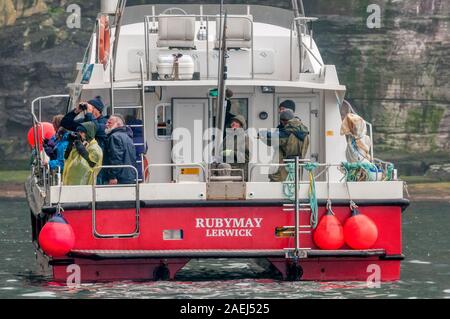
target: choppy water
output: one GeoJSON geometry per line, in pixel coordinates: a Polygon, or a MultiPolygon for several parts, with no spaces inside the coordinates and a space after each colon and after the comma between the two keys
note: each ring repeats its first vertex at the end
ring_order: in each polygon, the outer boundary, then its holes
{"type": "Polygon", "coordinates": [[[8,200],[0,202],[0,298],[256,298],[416,298],[450,298],[450,203],[413,203],[403,216],[404,244],[404,253],[407,258],[402,264],[402,280],[394,283],[382,283],[381,288],[368,288],[365,283],[345,282],[324,283],[312,282],[285,282],[271,278],[262,270],[248,260],[198,260],[190,262],[177,276],[177,282],[146,282],[142,283],[120,282],[101,284],[85,284],[76,289],[65,287],[52,282],[47,278],[35,274],[36,265],[31,241],[29,212],[25,201],[8,200]]]}

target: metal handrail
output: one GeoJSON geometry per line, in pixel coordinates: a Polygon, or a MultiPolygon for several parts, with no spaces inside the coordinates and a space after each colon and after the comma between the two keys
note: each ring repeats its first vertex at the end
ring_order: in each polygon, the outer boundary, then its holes
{"type": "MultiPolygon", "coordinates": [[[[153,167],[176,167],[174,168],[181,167],[197,167],[201,169],[204,177],[204,182],[208,181],[207,180],[207,174],[206,169],[203,164],[199,163],[183,163],[179,164],[173,163],[170,163],[166,164],[149,164],[145,169],[143,175],[145,178],[145,175],[150,168],[153,167]]],[[[148,181],[150,178],[149,176],[148,181]]]]}
{"type": "MultiPolygon", "coordinates": [[[[143,136],[144,152],[141,156],[141,170],[144,171],[144,154],[146,153],[147,139],[146,128],[145,121],[146,123],[145,108],[145,86],[144,69],[144,65],[142,57],[139,57],[139,62],[141,78],[141,92],[142,118],[143,132],[143,136]]],[[[143,174],[143,179],[145,178],[143,174]]]]}
{"type": "MultiPolygon", "coordinates": [[[[249,175],[249,181],[252,181],[254,169],[258,167],[285,167],[288,165],[285,163],[286,164],[278,163],[270,163],[266,164],[262,163],[263,164],[252,164],[252,167],[250,168],[249,175]]],[[[320,168],[326,168],[314,176],[315,178],[319,178],[321,176],[332,167],[341,167],[342,164],[319,163],[314,163],[320,168]]],[[[299,167],[303,167],[312,162],[303,160],[300,159],[299,167]]],[[[384,164],[391,164],[393,163],[387,162],[386,162],[376,159],[376,161],[377,161],[384,164]]],[[[293,162],[294,160],[290,159],[286,159],[285,162],[293,162]]],[[[284,182],[287,183],[293,183],[291,182],[284,182]]]]}
{"type": "Polygon", "coordinates": [[[92,187],[92,223],[93,233],[94,237],[103,239],[108,238],[133,238],[139,236],[140,232],[140,207],[139,184],[139,178],[138,171],[135,166],[129,165],[103,165],[93,169],[94,174],[93,178],[92,187]],[[135,224],[135,228],[133,233],[125,234],[106,234],[108,235],[101,234],[97,231],[96,222],[96,188],[109,188],[118,187],[115,185],[101,185],[98,187],[97,183],[97,178],[98,174],[101,169],[107,169],[110,168],[128,168],[133,169],[136,175],[135,184],[124,185],[120,185],[120,187],[135,187],[136,193],[136,205],[135,224]]]}
{"type": "MultiPolygon", "coordinates": [[[[290,79],[292,82],[293,78],[292,72],[293,62],[293,55],[292,51],[293,47],[293,34],[295,23],[296,21],[300,21],[301,23],[305,21],[315,21],[319,18],[303,17],[293,18],[291,25],[290,32],[290,79]]],[[[310,49],[304,42],[303,44],[303,39],[301,44],[303,48],[305,48],[308,52],[319,64],[322,68],[324,65],[324,63],[320,61],[318,57],[316,56],[312,50],[312,46],[313,36],[312,31],[311,29],[309,33],[310,39],[310,49]]],[[[306,26],[302,25],[305,29],[304,33],[307,34],[306,30],[306,26]]],[[[300,65],[302,69],[303,68],[302,63],[301,61],[300,65]]],[[[300,59],[303,60],[303,56],[301,56],[300,59]]],[[[304,70],[300,70],[301,73],[304,70]]]]}
{"type": "MultiPolygon", "coordinates": [[[[38,178],[44,182],[44,190],[47,186],[46,179],[46,170],[45,165],[42,165],[41,157],[40,152],[41,152],[40,147],[40,142],[38,139],[38,134],[37,130],[42,119],[42,100],[54,98],[70,98],[70,95],[64,94],[66,95],[54,95],[42,96],[35,99],[31,102],[31,112],[34,131],[33,129],[33,136],[35,144],[34,148],[35,154],[37,161],[37,165],[39,169],[39,175],[42,168],[42,176],[38,178]],[[39,101],[39,108],[38,106],[39,115],[36,115],[35,110],[35,104],[39,101]]],[[[40,127],[41,131],[41,140],[44,136],[44,132],[42,124],[40,127]]]]}
{"type": "MultiPolygon", "coordinates": [[[[150,44],[148,40],[149,32],[150,19],[152,19],[154,24],[156,19],[159,19],[160,15],[151,14],[144,17],[145,35],[145,45],[146,43],[145,52],[147,64],[147,79],[150,80],[150,76],[151,72],[150,67],[150,44]]],[[[206,20],[206,39],[203,41],[206,41],[206,54],[207,78],[209,78],[209,19],[217,19],[218,15],[207,15],[191,14],[186,15],[169,15],[170,17],[191,17],[203,19],[204,17],[206,20]]],[[[249,21],[251,25],[251,79],[254,79],[254,20],[246,16],[238,16],[241,18],[245,19],[249,21]]]]}
{"type": "Polygon", "coordinates": [[[241,174],[237,176],[235,175],[215,176],[208,176],[208,182],[210,182],[214,180],[216,181],[220,181],[220,179],[223,179],[223,181],[240,181],[245,182],[245,176],[244,171],[243,169],[229,168],[218,168],[214,169],[210,169],[210,172],[229,172],[230,174],[233,172],[238,172],[241,174]],[[226,180],[228,176],[229,180],[226,180]],[[240,178],[239,180],[236,178],[240,178]],[[219,177],[224,177],[222,178],[219,177]]]}

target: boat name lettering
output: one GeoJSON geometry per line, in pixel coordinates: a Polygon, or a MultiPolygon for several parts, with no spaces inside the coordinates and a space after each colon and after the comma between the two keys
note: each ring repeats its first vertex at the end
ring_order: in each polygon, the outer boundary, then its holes
{"type": "Polygon", "coordinates": [[[206,228],[206,237],[253,237],[252,230],[255,228],[261,228],[263,218],[196,218],[196,228],[206,228]]]}

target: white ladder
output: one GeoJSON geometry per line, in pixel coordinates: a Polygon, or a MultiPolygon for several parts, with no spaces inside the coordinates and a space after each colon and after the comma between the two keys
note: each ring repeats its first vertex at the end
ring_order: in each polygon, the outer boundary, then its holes
{"type": "Polygon", "coordinates": [[[306,257],[304,251],[306,250],[310,250],[311,248],[300,247],[300,235],[305,234],[312,234],[312,225],[300,225],[300,212],[308,212],[311,214],[312,212],[310,203],[300,203],[299,194],[300,184],[309,185],[309,182],[304,182],[300,180],[299,171],[300,166],[299,164],[301,160],[298,156],[295,159],[295,177],[294,182],[295,190],[294,201],[293,203],[283,204],[283,211],[288,212],[295,212],[295,224],[292,226],[285,226],[288,234],[294,234],[295,242],[295,248],[285,248],[286,254],[286,258],[292,259],[297,258],[306,257]]]}

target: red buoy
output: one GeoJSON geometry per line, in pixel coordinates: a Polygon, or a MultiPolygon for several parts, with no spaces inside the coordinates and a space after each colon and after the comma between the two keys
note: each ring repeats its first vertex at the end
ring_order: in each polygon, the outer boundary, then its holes
{"type": "MultiPolygon", "coordinates": [[[[52,123],[44,122],[36,125],[37,131],[37,140],[41,150],[42,148],[42,144],[44,139],[50,139],[54,134],[55,136],[55,131],[54,127],[52,123]]],[[[28,142],[31,147],[35,146],[34,132],[35,128],[34,126],[29,129],[27,136],[28,142]]]]}
{"type": "Polygon", "coordinates": [[[344,228],[344,236],[346,244],[353,249],[369,249],[373,247],[378,238],[378,230],[376,224],[368,216],[360,214],[360,212],[356,208],[352,210],[352,216],[345,221],[344,228]]]}
{"type": "Polygon", "coordinates": [[[322,217],[315,231],[313,236],[315,244],[321,249],[326,250],[336,250],[341,248],[344,244],[344,234],[342,225],[330,209],[328,209],[326,214],[322,217]]]}
{"type": "Polygon", "coordinates": [[[46,255],[53,257],[62,257],[66,255],[72,250],[75,244],[75,236],[72,228],[64,218],[59,214],[57,214],[47,221],[47,222],[41,230],[39,236],[38,241],[40,246],[46,255]]]}

